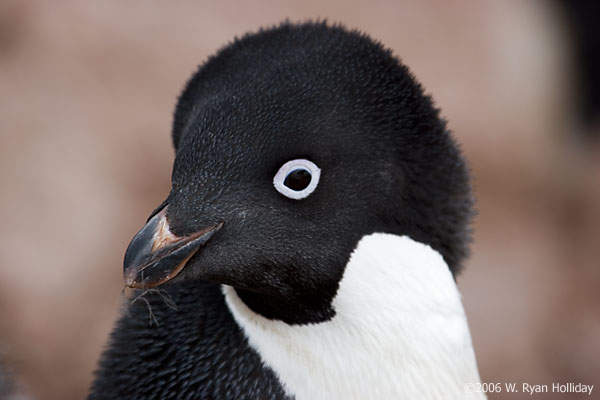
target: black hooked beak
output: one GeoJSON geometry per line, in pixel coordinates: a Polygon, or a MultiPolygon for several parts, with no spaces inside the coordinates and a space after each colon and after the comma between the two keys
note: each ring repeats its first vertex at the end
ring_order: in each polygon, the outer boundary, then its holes
{"type": "Polygon", "coordinates": [[[223,223],[214,225],[187,236],[180,237],[170,233],[169,224],[166,218],[166,205],[162,210],[152,217],[140,231],[134,236],[127,249],[124,260],[124,277],[126,286],[133,288],[150,288],[158,286],[170,280],[180,273],[188,261],[212,236],[216,232],[222,227],[223,223]]]}

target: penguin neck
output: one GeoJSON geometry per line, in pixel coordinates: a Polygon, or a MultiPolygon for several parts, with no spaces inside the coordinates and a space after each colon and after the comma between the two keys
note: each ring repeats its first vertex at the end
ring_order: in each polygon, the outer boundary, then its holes
{"type": "Polygon", "coordinates": [[[262,359],[276,374],[288,394],[298,399],[357,398],[432,398],[463,399],[479,395],[465,393],[465,384],[479,382],[479,378],[469,332],[459,293],[449,269],[441,256],[428,246],[404,236],[376,233],[362,238],[352,254],[332,303],[335,314],[329,321],[303,325],[291,325],[279,320],[269,319],[251,310],[231,287],[223,286],[227,304],[236,321],[242,328],[251,346],[255,348],[262,359]]]}
{"type": "Polygon", "coordinates": [[[279,298],[240,289],[233,289],[241,300],[251,311],[271,320],[279,320],[291,325],[298,325],[323,322],[331,319],[336,314],[332,307],[332,300],[335,295],[336,288],[332,288],[331,293],[326,294],[321,292],[319,295],[305,296],[289,300],[279,298]]]}

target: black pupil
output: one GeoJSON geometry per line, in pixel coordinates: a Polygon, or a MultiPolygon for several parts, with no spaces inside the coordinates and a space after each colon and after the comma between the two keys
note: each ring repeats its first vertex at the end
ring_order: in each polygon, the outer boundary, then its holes
{"type": "Polygon", "coordinates": [[[287,187],[295,191],[300,191],[306,188],[310,184],[311,178],[311,174],[307,170],[303,169],[296,169],[287,175],[283,183],[287,187]]]}

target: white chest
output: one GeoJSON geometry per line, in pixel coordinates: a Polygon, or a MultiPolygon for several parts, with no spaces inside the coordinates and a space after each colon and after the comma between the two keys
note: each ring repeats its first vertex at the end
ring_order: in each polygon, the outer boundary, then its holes
{"type": "Polygon", "coordinates": [[[458,291],[448,268],[440,255],[429,247],[405,237],[378,233],[363,237],[351,257],[333,303],[336,314],[330,321],[317,324],[294,326],[264,318],[247,308],[231,287],[223,286],[227,303],[235,319],[263,360],[278,376],[287,393],[298,399],[452,399],[481,398],[485,396],[464,392],[465,384],[479,382],[478,374],[469,331],[458,291]]]}

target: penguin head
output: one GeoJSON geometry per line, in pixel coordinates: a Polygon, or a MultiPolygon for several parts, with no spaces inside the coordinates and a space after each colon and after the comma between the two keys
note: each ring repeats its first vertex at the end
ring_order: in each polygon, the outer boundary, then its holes
{"type": "Polygon", "coordinates": [[[202,65],[187,84],[176,105],[172,136],[176,153],[172,176],[172,188],[167,198],[132,241],[125,257],[126,284],[141,288],[192,280],[208,281],[232,286],[250,308],[266,317],[295,324],[324,321],[335,315],[331,304],[351,254],[361,237],[376,232],[405,235],[431,246],[441,254],[454,274],[466,255],[472,204],[467,168],[460,153],[438,112],[405,66],[386,49],[363,34],[323,23],[285,24],[237,39],[202,65]]]}

